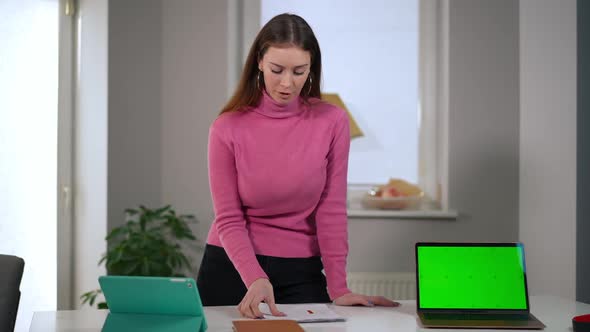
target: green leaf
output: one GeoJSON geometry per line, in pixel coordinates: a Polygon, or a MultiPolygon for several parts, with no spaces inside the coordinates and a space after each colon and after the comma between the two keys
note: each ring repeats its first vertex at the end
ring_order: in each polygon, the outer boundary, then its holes
{"type": "Polygon", "coordinates": [[[103,255],[101,259],[99,260],[98,265],[100,265],[107,260],[107,255],[105,255],[107,254],[103,255]]]}
{"type": "Polygon", "coordinates": [[[183,254],[181,254],[180,257],[181,261],[184,263],[185,267],[190,268],[191,266],[190,262],[187,257],[183,254]]]}
{"type": "Polygon", "coordinates": [[[87,303],[91,306],[93,305],[98,295],[102,293],[103,292],[99,289],[95,289],[97,290],[90,291],[85,293],[80,296],[81,302],[81,304],[85,304],[87,303]]]}
{"type": "Polygon", "coordinates": [[[136,271],[135,271],[138,267],[139,266],[139,262],[133,261],[131,263],[122,268],[122,275],[132,275],[136,274],[136,271]]]}
{"type": "Polygon", "coordinates": [[[135,209],[125,209],[124,213],[125,212],[128,215],[133,216],[131,215],[135,215],[139,213],[139,211],[135,209]]]}
{"type": "Polygon", "coordinates": [[[140,228],[142,232],[145,231],[147,220],[147,219],[146,215],[141,215],[139,220],[140,228]]]}
{"type": "Polygon", "coordinates": [[[165,212],[171,209],[171,205],[167,205],[163,207],[156,210],[155,213],[156,215],[160,216],[165,212]]]}
{"type": "Polygon", "coordinates": [[[149,266],[149,262],[146,257],[143,257],[141,265],[141,272],[143,276],[149,276],[149,270],[150,272],[149,266]]]}
{"type": "Polygon", "coordinates": [[[123,227],[117,227],[119,228],[114,228],[106,237],[105,239],[108,241],[115,238],[127,230],[123,227]]]}
{"type": "Polygon", "coordinates": [[[187,222],[192,222],[196,221],[196,219],[194,215],[182,215],[178,217],[182,220],[185,220],[187,222]]]}

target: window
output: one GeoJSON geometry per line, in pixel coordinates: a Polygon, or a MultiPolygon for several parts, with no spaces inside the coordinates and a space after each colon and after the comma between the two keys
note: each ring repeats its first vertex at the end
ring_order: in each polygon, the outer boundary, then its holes
{"type": "Polygon", "coordinates": [[[285,0],[281,1],[261,0],[261,26],[277,14],[288,12],[301,15],[312,27],[321,46],[323,71],[322,91],[328,93],[338,93],[365,135],[351,141],[348,182],[352,184],[368,184],[385,183],[391,176],[417,183],[418,165],[418,0],[317,1],[285,0]]]}
{"type": "Polygon", "coordinates": [[[0,32],[0,122],[0,201],[2,215],[0,219],[0,253],[19,256],[25,260],[25,269],[21,283],[21,296],[15,331],[27,331],[34,311],[56,310],[57,292],[57,194],[57,132],[58,110],[58,39],[59,1],[22,0],[0,2],[0,21],[2,25],[0,32]]]}
{"type": "Polygon", "coordinates": [[[359,184],[372,185],[384,183],[391,177],[401,178],[417,184],[445,210],[447,206],[446,189],[447,174],[446,163],[447,150],[446,141],[447,95],[446,84],[448,0],[396,0],[336,1],[286,0],[280,1],[262,0],[237,9],[243,14],[241,61],[245,59],[249,46],[262,25],[279,13],[290,12],[304,17],[314,30],[322,50],[323,74],[322,91],[326,93],[338,93],[363,132],[363,137],[353,139],[351,145],[348,182],[352,188],[359,184]]]}

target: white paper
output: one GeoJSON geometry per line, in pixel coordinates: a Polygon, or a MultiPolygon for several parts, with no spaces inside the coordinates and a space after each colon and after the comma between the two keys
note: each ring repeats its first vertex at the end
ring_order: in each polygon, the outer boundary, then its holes
{"type": "Polygon", "coordinates": [[[264,319],[290,319],[301,323],[318,322],[337,322],[347,320],[343,317],[338,315],[325,304],[277,304],[278,310],[286,314],[286,316],[275,316],[271,315],[270,310],[267,304],[261,303],[258,307],[264,315],[264,319]]]}

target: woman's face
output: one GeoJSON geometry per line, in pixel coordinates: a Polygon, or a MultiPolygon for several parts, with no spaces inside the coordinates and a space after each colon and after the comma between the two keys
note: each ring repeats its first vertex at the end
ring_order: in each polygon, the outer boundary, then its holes
{"type": "Polygon", "coordinates": [[[277,102],[281,104],[287,104],[299,95],[308,77],[310,68],[310,53],[298,47],[292,46],[287,47],[269,47],[259,64],[259,70],[263,72],[264,79],[264,83],[267,93],[277,102]]]}

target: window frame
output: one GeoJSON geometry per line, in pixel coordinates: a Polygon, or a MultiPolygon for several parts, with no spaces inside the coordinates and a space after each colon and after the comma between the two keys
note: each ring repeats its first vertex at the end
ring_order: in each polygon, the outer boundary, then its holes
{"type": "MultiPolygon", "coordinates": [[[[449,0],[419,0],[419,84],[418,175],[418,184],[434,204],[427,204],[428,209],[449,211],[448,196],[448,130],[449,124],[448,61],[449,49],[448,45],[449,27],[449,0]]],[[[239,80],[239,76],[251,44],[260,28],[260,20],[261,4],[260,0],[249,0],[246,7],[243,0],[230,0],[228,5],[229,17],[236,18],[228,22],[229,37],[228,42],[230,54],[228,58],[228,97],[233,93],[233,89],[239,80]]],[[[349,199],[357,199],[360,188],[379,184],[349,184],[349,199]]]]}
{"type": "Polygon", "coordinates": [[[419,133],[419,150],[418,173],[419,185],[434,201],[438,202],[440,209],[444,211],[449,209],[448,196],[449,114],[449,24],[449,0],[420,0],[419,39],[419,105],[420,124],[419,133]]]}
{"type": "Polygon", "coordinates": [[[75,3],[71,0],[59,0],[59,41],[58,50],[59,54],[58,85],[58,114],[57,131],[58,135],[57,160],[58,165],[57,184],[57,273],[57,310],[73,309],[75,301],[72,290],[73,278],[73,263],[71,258],[73,251],[72,239],[73,221],[73,132],[74,94],[74,79],[76,64],[76,26],[77,14],[75,8],[75,3]]]}

